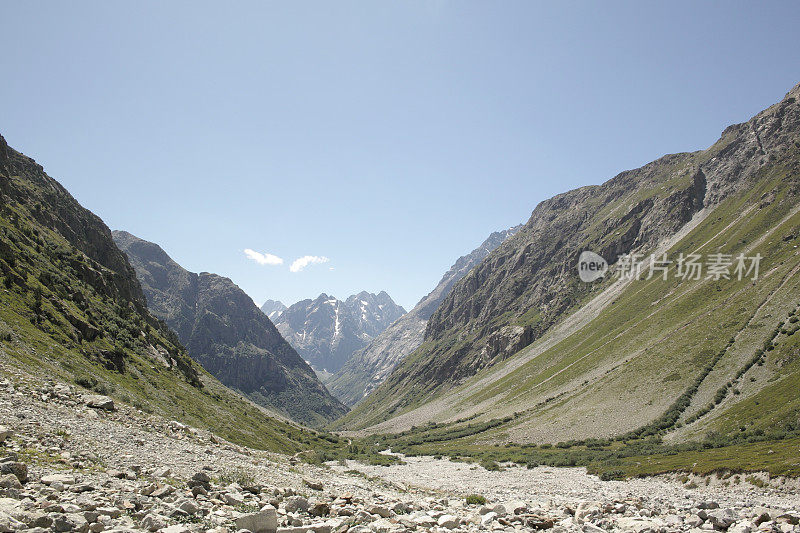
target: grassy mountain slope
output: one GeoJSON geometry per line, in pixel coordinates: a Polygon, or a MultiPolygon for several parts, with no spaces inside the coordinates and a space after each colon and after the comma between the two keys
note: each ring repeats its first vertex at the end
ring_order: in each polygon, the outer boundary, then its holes
{"type": "Polygon", "coordinates": [[[797,423],[796,398],[780,396],[795,384],[795,324],[789,316],[797,308],[800,231],[800,88],[795,87],[784,99],[747,122],[727,128],[718,142],[706,151],[668,156],[634,171],[625,172],[601,186],[582,188],[540,203],[523,230],[500,247],[458,284],[431,319],[423,346],[396,369],[389,379],[343,420],[339,426],[381,432],[409,429],[432,421],[449,423],[444,434],[478,442],[552,442],[599,437],[656,435],[677,441],[723,432],[783,431],[797,423]],[[720,279],[683,280],[675,277],[676,264],[671,265],[668,279],[629,281],[608,278],[590,285],[579,282],[576,271],[577,258],[582,250],[594,250],[611,260],[623,252],[667,252],[673,261],[682,253],[762,254],[761,276],[756,282],[720,279]]]}
{"type": "Polygon", "coordinates": [[[191,360],[175,336],[163,323],[148,313],[142,291],[124,254],[113,243],[110,231],[99,218],[84,208],[34,161],[8,147],[0,135],[0,373],[22,372],[41,377],[53,376],[111,396],[141,409],[211,430],[232,441],[270,450],[297,451],[313,445],[328,446],[332,443],[317,434],[271,417],[219,383],[191,360]]]}
{"type": "Polygon", "coordinates": [[[275,410],[301,423],[318,426],[343,415],[347,409],[326,390],[311,368],[282,337],[270,320],[231,279],[213,274],[188,272],[173,260],[157,245],[122,231],[114,231],[113,236],[115,242],[127,255],[138,277],[152,313],[167,323],[186,347],[190,356],[224,384],[241,392],[257,403],[275,410]]]}

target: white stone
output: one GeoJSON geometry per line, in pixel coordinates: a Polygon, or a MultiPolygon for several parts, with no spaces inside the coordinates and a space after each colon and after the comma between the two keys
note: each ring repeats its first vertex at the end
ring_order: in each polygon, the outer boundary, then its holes
{"type": "Polygon", "coordinates": [[[235,520],[236,529],[246,529],[254,533],[274,533],[277,529],[278,525],[276,508],[270,506],[265,506],[262,510],[256,513],[245,514],[235,520]]]}
{"type": "Polygon", "coordinates": [[[440,516],[437,522],[438,526],[448,529],[456,529],[459,525],[459,520],[455,516],[448,514],[440,516]]]}

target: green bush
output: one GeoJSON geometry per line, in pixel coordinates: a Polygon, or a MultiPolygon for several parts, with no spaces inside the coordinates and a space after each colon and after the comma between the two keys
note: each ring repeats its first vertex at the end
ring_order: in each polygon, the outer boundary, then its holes
{"type": "Polygon", "coordinates": [[[12,334],[13,332],[9,326],[4,322],[0,321],[0,341],[4,341],[8,342],[12,340],[12,334]]]}
{"type": "Polygon", "coordinates": [[[475,494],[471,494],[466,496],[465,500],[466,504],[471,505],[484,505],[487,501],[485,497],[481,495],[475,494]]]}
{"type": "Polygon", "coordinates": [[[625,473],[619,470],[612,470],[610,471],[605,471],[600,474],[600,478],[602,481],[621,480],[625,479],[625,473]]]}
{"type": "Polygon", "coordinates": [[[80,376],[75,379],[75,383],[80,386],[86,389],[94,389],[94,387],[98,385],[97,379],[93,377],[80,376]]]}
{"type": "Polygon", "coordinates": [[[480,463],[481,466],[488,471],[500,471],[501,469],[500,465],[495,461],[491,459],[483,459],[480,463]]]}

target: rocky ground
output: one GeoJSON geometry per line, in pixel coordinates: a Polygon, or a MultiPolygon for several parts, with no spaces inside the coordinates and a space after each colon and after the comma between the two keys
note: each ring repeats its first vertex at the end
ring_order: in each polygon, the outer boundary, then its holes
{"type": "Polygon", "coordinates": [[[405,458],[405,464],[385,467],[349,464],[307,465],[288,457],[239,447],[205,432],[142,413],[124,405],[115,405],[105,397],[87,396],[77,387],[16,376],[0,381],[0,533],[22,530],[34,533],[56,532],[157,531],[166,533],[268,531],[291,533],[431,531],[522,531],[545,528],[554,532],[661,531],[800,532],[800,497],[793,482],[760,488],[733,478],[701,480],[650,479],[605,483],[579,469],[509,468],[493,473],[475,465],[430,458],[405,458]],[[470,493],[486,498],[467,500],[470,493]]]}

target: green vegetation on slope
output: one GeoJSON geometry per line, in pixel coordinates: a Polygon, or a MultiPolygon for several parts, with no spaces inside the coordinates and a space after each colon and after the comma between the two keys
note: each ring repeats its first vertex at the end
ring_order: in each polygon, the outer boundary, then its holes
{"type": "Polygon", "coordinates": [[[191,360],[170,329],[147,312],[141,290],[124,255],[114,246],[109,229],[97,217],[80,206],[59,184],[47,176],[32,160],[8,148],[0,136],[0,371],[16,369],[35,376],[52,377],[85,386],[147,411],[210,430],[231,441],[268,450],[295,452],[311,448],[337,449],[345,445],[337,437],[301,428],[266,415],[263,411],[222,386],[191,360]]]}
{"type": "Polygon", "coordinates": [[[283,338],[269,319],[240,288],[227,278],[209,273],[196,274],[185,270],[168,256],[158,245],[145,241],[125,232],[115,231],[112,236],[119,248],[127,254],[146,295],[151,313],[165,321],[175,332],[187,349],[190,356],[224,384],[239,391],[258,404],[274,410],[300,423],[314,427],[320,426],[344,414],[348,410],[326,390],[311,368],[283,338]]]}
{"type": "MultiPolygon", "coordinates": [[[[770,338],[779,319],[795,308],[798,288],[797,265],[800,144],[798,103],[791,96],[747,123],[728,128],[718,143],[702,153],[672,155],[635,171],[626,172],[601,187],[567,193],[544,203],[552,211],[548,217],[533,217],[526,228],[461,281],[463,298],[472,289],[474,298],[462,304],[474,314],[469,325],[426,336],[425,344],[396,369],[390,379],[340,422],[338,427],[365,428],[392,421],[369,431],[385,431],[391,426],[405,428],[432,420],[474,419],[479,422],[516,414],[513,421],[486,433],[487,442],[552,442],[589,437],[642,436],[680,430],[680,439],[701,437],[717,414],[702,411],[713,403],[718,414],[762,389],[765,384],[791,378],[794,372],[788,364],[756,364],[756,351],[770,338]],[[713,253],[762,255],[760,279],[678,279],[674,262],[665,281],[659,277],[632,282],[618,290],[612,278],[591,285],[578,282],[570,253],[563,264],[541,261],[531,269],[524,265],[540,252],[526,243],[526,233],[539,232],[547,246],[578,251],[599,248],[609,235],[622,240],[630,228],[638,227],[625,246],[645,256],[666,240],[649,238],[658,235],[678,241],[665,249],[673,262],[682,254],[702,253],[704,262],[713,253]],[[534,327],[545,315],[548,326],[529,348],[491,357],[492,350],[475,352],[490,330],[517,325],[534,327]],[[684,236],[676,233],[675,221],[686,220],[692,194],[700,190],[705,205],[700,223],[684,236]],[[558,293],[555,300],[547,294],[520,307],[525,292],[544,283],[558,293]],[[513,308],[495,315],[499,299],[511,295],[513,308]],[[509,294],[483,298],[492,285],[510,290],[509,294]],[[661,223],[671,231],[652,233],[661,223]],[[584,309],[585,303],[608,302],[584,309]]],[[[441,319],[454,303],[440,307],[441,319]]]]}

